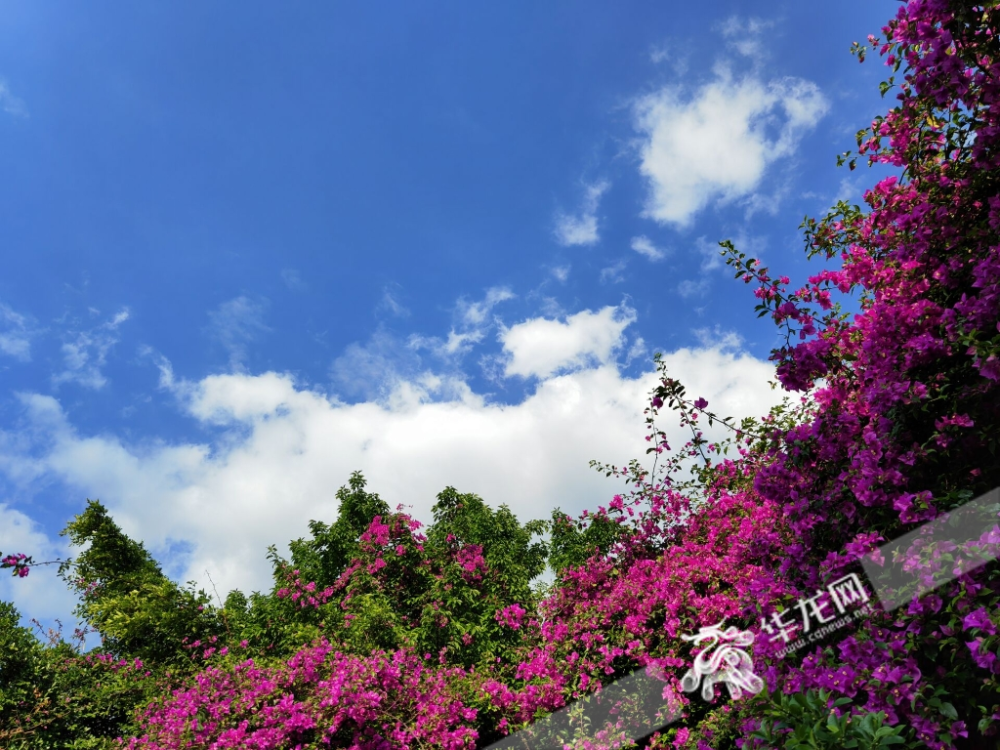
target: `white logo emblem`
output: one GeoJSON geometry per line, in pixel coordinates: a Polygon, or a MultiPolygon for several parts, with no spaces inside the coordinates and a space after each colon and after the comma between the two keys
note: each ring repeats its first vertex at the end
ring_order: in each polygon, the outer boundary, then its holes
{"type": "Polygon", "coordinates": [[[701,684],[703,698],[707,701],[714,699],[714,685],[718,682],[725,683],[732,699],[740,699],[744,690],[752,694],[760,692],[764,686],[763,681],[753,673],[751,660],[748,654],[738,646],[749,646],[754,640],[754,634],[748,631],[739,631],[734,626],[722,631],[723,620],[715,626],[702,627],[696,635],[680,637],[686,641],[693,641],[696,645],[707,640],[713,641],[701,651],[696,658],[692,669],[688,670],[682,678],[681,685],[684,692],[695,692],[701,684]]]}

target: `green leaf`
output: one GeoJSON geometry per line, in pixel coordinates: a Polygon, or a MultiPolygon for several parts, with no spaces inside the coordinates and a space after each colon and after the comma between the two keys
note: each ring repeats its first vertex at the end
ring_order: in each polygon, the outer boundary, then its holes
{"type": "Polygon", "coordinates": [[[948,702],[941,703],[941,713],[953,721],[958,721],[958,715],[957,711],[952,703],[948,702]]]}

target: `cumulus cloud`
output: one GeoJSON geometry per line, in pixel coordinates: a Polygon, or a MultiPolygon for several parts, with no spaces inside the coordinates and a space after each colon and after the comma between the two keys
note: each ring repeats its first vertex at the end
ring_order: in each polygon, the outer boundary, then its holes
{"type": "Polygon", "coordinates": [[[208,314],[209,318],[208,334],[222,345],[229,355],[231,369],[238,370],[243,368],[248,355],[248,347],[260,334],[272,330],[263,323],[267,305],[267,300],[256,301],[242,295],[219,305],[208,314]]]}
{"type": "Polygon", "coordinates": [[[558,242],[564,246],[585,245],[593,245],[599,241],[598,221],[596,213],[602,196],[610,186],[606,180],[587,186],[580,213],[573,215],[558,212],[556,219],[555,235],[558,242]]]}
{"type": "MultiPolygon", "coordinates": [[[[86,434],[73,425],[59,401],[49,395],[23,394],[18,439],[5,443],[3,476],[26,493],[39,484],[61,483],[60,494],[74,499],[64,508],[67,519],[82,509],[84,497],[102,499],[123,529],[162,559],[182,548],[170,571],[177,581],[193,580],[210,592],[209,573],[223,596],[234,587],[246,592],[269,589],[271,571],[264,552],[270,543],[287,555],[287,541],[307,535],[309,519],[335,520],[335,491],[359,468],[390,505],[409,504],[415,517],[427,523],[437,494],[447,485],[478,494],[495,507],[506,502],[520,519],[547,518],[555,505],[574,515],[605,502],[621,487],[588,468],[591,458],[622,465],[645,454],[643,410],[656,379],[654,371],[627,378],[613,358],[635,313],[622,307],[576,313],[563,321],[531,319],[505,331],[511,374],[539,376],[536,389],[519,404],[494,403],[472,391],[463,381],[423,372],[396,384],[393,399],[347,404],[328,394],[300,386],[291,375],[273,372],[216,374],[192,382],[180,379],[162,363],[161,380],[181,395],[181,411],[210,439],[136,442],[120,436],[86,434]]],[[[707,345],[677,350],[664,356],[669,370],[721,413],[738,417],[764,414],[777,397],[766,384],[774,368],[723,341],[706,339],[707,345]]],[[[34,525],[28,513],[0,507],[0,546],[35,555],[65,553],[34,525]]],[[[20,585],[9,595],[24,612],[49,616],[70,608],[40,588],[25,595],[20,585]]],[[[672,443],[684,444],[681,428],[664,419],[662,426],[672,443]]],[[[58,589],[40,570],[36,580],[58,589]]]]}
{"type": "Polygon", "coordinates": [[[108,381],[101,371],[106,363],[108,352],[119,340],[118,327],[130,318],[129,310],[125,308],[119,312],[109,321],[87,331],[71,333],[72,340],[65,343],[61,346],[65,370],[53,376],[53,384],[57,385],[67,382],[73,382],[88,388],[101,389],[108,381]]]}
{"type": "Polygon", "coordinates": [[[633,250],[646,257],[651,261],[658,261],[667,257],[668,251],[662,248],[655,246],[649,238],[643,235],[632,238],[630,245],[633,250]]]}
{"type": "Polygon", "coordinates": [[[813,82],[791,77],[764,81],[752,74],[737,78],[727,66],[721,65],[716,67],[713,79],[689,94],[679,87],[667,87],[636,100],[633,111],[635,128],[640,132],[640,170],[648,182],[649,191],[643,215],[663,224],[684,227],[713,200],[729,201],[749,196],[758,188],[769,166],[792,155],[802,135],[817,124],[830,105],[813,82]]]}
{"type": "Polygon", "coordinates": [[[22,362],[27,362],[31,360],[31,340],[37,332],[28,316],[18,313],[5,304],[0,303],[0,352],[22,362]]]}
{"type": "Polygon", "coordinates": [[[608,306],[597,312],[586,310],[567,317],[564,321],[544,318],[535,318],[505,329],[499,334],[507,360],[504,371],[507,377],[513,376],[545,378],[557,372],[611,364],[615,354],[625,343],[623,333],[626,327],[636,321],[636,312],[623,304],[618,307],[608,306]]]}

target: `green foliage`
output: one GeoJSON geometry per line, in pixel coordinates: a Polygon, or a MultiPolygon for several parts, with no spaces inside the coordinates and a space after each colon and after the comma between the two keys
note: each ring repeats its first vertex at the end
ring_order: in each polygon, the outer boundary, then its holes
{"type": "MultiPolygon", "coordinates": [[[[365,491],[366,481],[361,472],[356,471],[351,474],[348,486],[342,487],[336,493],[338,504],[337,520],[328,525],[320,521],[311,520],[308,525],[313,538],[307,540],[301,539],[290,542],[291,567],[301,570],[305,579],[316,582],[321,587],[334,584],[360,552],[359,539],[377,516],[387,517],[390,513],[389,505],[376,494],[365,491]]],[[[276,565],[275,576],[280,586],[284,584],[280,568],[276,565]]]]}
{"type": "Polygon", "coordinates": [[[447,550],[470,545],[480,545],[488,567],[496,572],[498,580],[504,588],[508,603],[529,601],[531,597],[530,581],[544,571],[548,554],[547,546],[542,542],[532,542],[532,536],[543,534],[546,524],[538,520],[521,525],[505,503],[494,512],[475,494],[460,494],[451,486],[438,495],[438,501],[433,510],[434,524],[428,529],[427,550],[430,556],[445,555],[447,550]],[[454,541],[448,542],[448,535],[454,536],[454,541]]]}
{"type": "Polygon", "coordinates": [[[147,702],[163,688],[147,677],[145,665],[99,658],[94,655],[82,656],[56,635],[45,648],[30,630],[18,625],[19,614],[11,604],[0,601],[0,746],[6,750],[109,750],[115,738],[140,729],[134,722],[133,708],[147,702]]]}
{"type": "Polygon", "coordinates": [[[893,746],[915,748],[924,746],[911,738],[913,731],[904,725],[890,726],[885,725],[886,716],[884,712],[851,715],[845,707],[852,703],[851,698],[841,697],[831,702],[829,692],[808,690],[804,693],[787,694],[781,693],[772,694],[765,708],[760,730],[751,733],[751,737],[763,741],[768,748],[782,748],[786,750],[834,750],[838,748],[856,748],[860,750],[879,750],[893,746]]]}
{"type": "Polygon", "coordinates": [[[428,570],[433,571],[429,588],[422,598],[421,622],[416,635],[418,648],[434,652],[446,647],[458,663],[467,666],[481,662],[506,661],[520,640],[518,632],[495,621],[497,611],[517,603],[530,613],[536,612],[537,599],[530,582],[545,570],[548,549],[544,541],[532,542],[533,537],[544,532],[546,525],[541,519],[521,525],[505,504],[494,511],[477,495],[459,493],[451,486],[438,495],[438,501],[433,508],[434,523],[429,527],[424,552],[428,570]],[[470,574],[467,560],[475,558],[478,549],[486,567],[475,574],[470,574]]]}
{"type": "Polygon", "coordinates": [[[18,716],[26,705],[33,701],[42,654],[42,646],[29,630],[18,625],[19,615],[13,605],[7,602],[0,602],[0,746],[4,747],[16,736],[18,716]]]}
{"type": "Polygon", "coordinates": [[[223,631],[223,623],[211,606],[207,594],[182,588],[167,578],[142,544],[132,540],[116,525],[100,502],[88,500],[87,509],[68,524],[62,535],[67,535],[75,546],[90,545],[75,561],[68,560],[60,566],[60,575],[82,598],[74,613],[102,635],[104,648],[115,656],[158,663],[189,661],[183,646],[187,640],[206,639],[223,631]]]}
{"type": "Polygon", "coordinates": [[[86,551],[60,566],[60,575],[81,598],[75,613],[102,636],[102,648],[84,657],[58,638],[45,647],[19,621],[13,606],[0,603],[0,745],[7,750],[46,748],[109,749],[115,737],[137,733],[136,713],[156,697],[164,695],[199,666],[191,647],[197,642],[227,645],[234,657],[252,656],[258,664],[274,663],[322,635],[346,650],[366,654],[375,648],[416,647],[455,664],[471,665],[510,658],[522,634],[496,620],[497,611],[516,602],[532,613],[538,600],[530,582],[546,568],[547,546],[534,538],[545,531],[544,521],[521,524],[505,505],[494,511],[477,496],[448,488],[439,495],[427,537],[417,534],[408,516],[392,512],[376,494],[366,492],[364,477],[356,471],[338,493],[338,518],[332,523],[310,522],[311,538],[292,541],[290,563],[280,558],[273,547],[268,551],[274,567],[274,589],[267,593],[231,591],[220,609],[213,608],[207,593],[177,586],[141,544],[127,537],[99,501],[89,501],[86,510],[69,523],[63,533],[86,551]],[[315,608],[291,601],[286,590],[291,576],[337,592],[315,608]],[[390,548],[382,549],[362,539],[377,517],[393,528],[390,548]],[[382,557],[389,563],[379,568],[371,564],[382,557]]]}
{"type": "Polygon", "coordinates": [[[582,565],[595,555],[601,553],[606,554],[623,535],[622,526],[614,520],[603,514],[591,515],[588,522],[581,519],[576,521],[557,508],[552,511],[549,563],[557,575],[561,575],[564,570],[582,565]]]}
{"type": "Polygon", "coordinates": [[[367,654],[374,648],[391,649],[407,646],[463,666],[506,657],[520,640],[519,632],[496,621],[496,611],[516,603],[533,614],[541,592],[532,588],[532,581],[545,570],[549,546],[535,537],[544,533],[547,524],[540,520],[521,524],[505,504],[493,511],[480,497],[448,487],[438,495],[426,536],[419,534],[408,515],[392,511],[381,497],[366,490],[366,480],[360,472],[353,472],[347,485],[337,490],[338,512],[335,522],[309,521],[310,536],[290,542],[290,560],[284,560],[272,546],[267,554],[273,565],[274,586],[268,594],[231,592],[220,614],[229,629],[230,644],[247,640],[251,654],[285,657],[320,634],[352,653],[367,654]],[[295,581],[315,584],[315,593],[333,589],[333,595],[316,606],[306,606],[290,597],[295,581]],[[384,545],[362,540],[376,519],[389,529],[384,545]],[[481,556],[483,564],[470,572],[471,559],[481,556]]]}

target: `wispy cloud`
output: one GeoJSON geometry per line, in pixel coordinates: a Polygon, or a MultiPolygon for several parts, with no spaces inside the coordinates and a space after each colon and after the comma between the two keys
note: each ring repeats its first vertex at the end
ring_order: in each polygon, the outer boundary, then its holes
{"type": "MultiPolygon", "coordinates": [[[[704,296],[708,291],[711,285],[711,275],[725,266],[721,247],[717,241],[710,240],[704,236],[696,238],[693,244],[693,250],[701,259],[699,269],[701,273],[700,278],[681,280],[676,287],[677,293],[683,298],[687,299],[704,296]]],[[[766,247],[766,241],[763,237],[750,236],[740,231],[732,239],[736,247],[754,257],[760,257],[766,247]]]]}
{"type": "Polygon", "coordinates": [[[6,114],[16,117],[28,118],[28,113],[27,108],[23,100],[17,97],[12,94],[8,85],[5,81],[0,80],[0,106],[6,114]]]}
{"type": "Polygon", "coordinates": [[[710,272],[722,268],[723,264],[722,250],[718,242],[713,242],[703,236],[696,239],[695,246],[702,259],[700,269],[704,272],[710,272]]]}
{"type": "Polygon", "coordinates": [[[416,351],[428,350],[438,357],[447,360],[453,360],[466,354],[472,346],[482,341],[489,330],[498,323],[492,317],[494,308],[501,303],[512,299],[516,296],[508,287],[498,286],[488,289],[482,300],[470,301],[464,297],[457,300],[453,314],[454,322],[447,336],[443,338],[435,336],[412,335],[409,340],[409,346],[416,351]]]}
{"type": "Polygon", "coordinates": [[[741,335],[737,332],[733,330],[723,330],[718,324],[712,328],[699,328],[692,331],[703,347],[735,352],[742,350],[745,342],[741,335]]]}
{"type": "Polygon", "coordinates": [[[650,53],[650,61],[655,64],[657,64],[669,60],[671,57],[671,51],[669,47],[664,44],[652,46],[650,53]]]}
{"type": "Polygon", "coordinates": [[[709,282],[707,278],[703,278],[698,280],[684,280],[679,283],[677,287],[677,291],[680,296],[686,299],[694,297],[703,296],[707,291],[709,287],[709,282]]]}
{"type": "Polygon", "coordinates": [[[649,192],[642,215],[661,223],[685,228],[712,200],[728,201],[749,196],[757,189],[769,166],[793,153],[803,133],[815,126],[828,110],[828,102],[815,83],[793,77],[764,81],[752,73],[738,78],[726,64],[715,68],[713,79],[689,95],[679,87],[667,87],[637,100],[634,105],[635,128],[640,132],[640,171],[648,180],[649,192]]]}
{"type": "Polygon", "coordinates": [[[676,76],[680,77],[686,74],[690,66],[691,49],[689,43],[675,41],[667,41],[651,46],[648,59],[655,65],[668,64],[676,76]]]}
{"type": "Polygon", "coordinates": [[[596,214],[601,198],[611,185],[606,181],[600,181],[586,187],[585,197],[580,212],[572,215],[563,213],[556,214],[555,236],[558,242],[565,246],[588,245],[596,244],[599,240],[598,220],[596,214]]]}
{"type": "Polygon", "coordinates": [[[272,330],[262,322],[268,305],[267,300],[256,301],[242,295],[219,305],[216,309],[209,312],[209,325],[207,331],[209,335],[220,343],[229,354],[231,370],[238,371],[243,368],[248,355],[248,346],[261,334],[272,330]]]}
{"type": "Polygon", "coordinates": [[[479,326],[486,322],[494,307],[502,302],[514,299],[516,295],[506,286],[490,287],[481,301],[475,302],[470,302],[463,298],[458,301],[456,307],[461,324],[472,327],[479,326]]]}
{"type": "Polygon", "coordinates": [[[400,399],[418,402],[454,397],[467,393],[459,368],[463,357],[476,345],[482,342],[489,331],[498,325],[493,312],[496,306],[516,296],[508,287],[499,286],[488,289],[480,300],[458,299],[452,312],[453,322],[447,336],[432,336],[413,333],[405,338],[393,333],[383,323],[367,341],[352,343],[332,362],[330,376],[338,395],[383,404],[400,399]]]}
{"type": "Polygon", "coordinates": [[[23,362],[31,361],[31,340],[38,332],[29,316],[18,313],[5,304],[0,303],[0,352],[6,355],[23,362]]]}
{"type": "Polygon", "coordinates": [[[415,376],[421,370],[421,359],[414,350],[381,325],[368,341],[351,343],[331,364],[330,375],[338,395],[374,402],[382,402],[389,397],[399,383],[415,376]]]}
{"type": "Polygon", "coordinates": [[[627,259],[620,259],[610,266],[601,269],[600,274],[600,281],[603,283],[621,283],[625,281],[624,270],[627,265],[627,259]]]}
{"type": "Polygon", "coordinates": [[[64,343],[61,348],[63,356],[65,370],[53,376],[53,384],[57,386],[62,383],[73,382],[86,388],[100,389],[108,383],[101,370],[105,366],[108,353],[120,339],[118,329],[130,316],[128,309],[124,308],[109,321],[86,331],[69,333],[71,340],[64,343]]]}
{"type": "Polygon", "coordinates": [[[281,277],[287,288],[291,291],[295,292],[304,291],[307,287],[305,283],[301,278],[300,272],[296,269],[286,268],[281,271],[281,277]]]}
{"type": "Polygon", "coordinates": [[[631,248],[635,251],[646,257],[651,261],[658,261],[666,258],[669,253],[666,249],[660,248],[654,245],[650,239],[644,235],[631,238],[631,248]]]}
{"type": "Polygon", "coordinates": [[[764,52],[762,41],[763,32],[773,27],[775,22],[753,18],[743,19],[736,15],[728,17],[717,28],[727,40],[729,47],[745,57],[760,58],[764,52]]]}
{"type": "Polygon", "coordinates": [[[388,283],[383,288],[382,295],[377,309],[386,311],[396,317],[404,318],[410,316],[410,310],[400,303],[397,297],[400,293],[401,287],[398,283],[388,283]]]}

